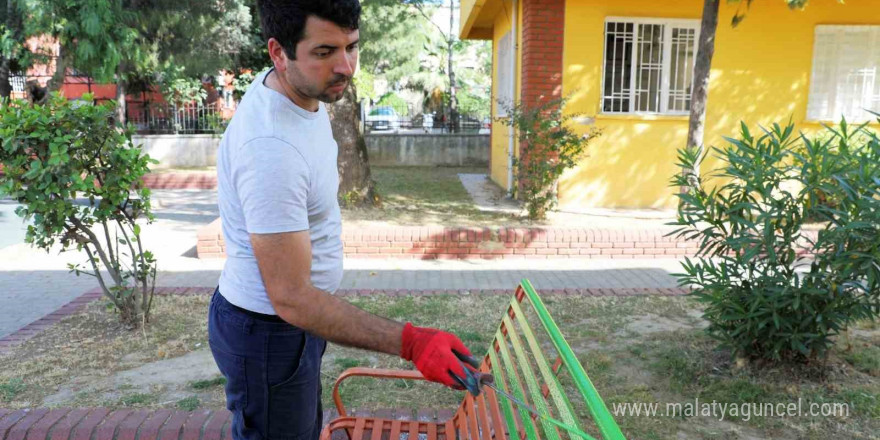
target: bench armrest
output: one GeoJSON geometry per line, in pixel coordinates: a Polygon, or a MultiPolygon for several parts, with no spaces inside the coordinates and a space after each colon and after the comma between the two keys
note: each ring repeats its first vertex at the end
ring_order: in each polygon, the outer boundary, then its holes
{"type": "Polygon", "coordinates": [[[357,376],[362,377],[384,378],[397,379],[422,380],[426,380],[422,374],[416,370],[379,369],[360,367],[346,369],[337,379],[334,385],[333,392],[333,399],[340,417],[346,417],[347,415],[339,393],[339,388],[341,383],[348,378],[357,376]]]}

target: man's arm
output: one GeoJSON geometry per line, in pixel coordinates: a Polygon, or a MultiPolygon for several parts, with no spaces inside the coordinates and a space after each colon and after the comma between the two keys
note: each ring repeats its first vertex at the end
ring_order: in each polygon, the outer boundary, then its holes
{"type": "Polygon", "coordinates": [[[251,242],[268,296],[277,314],[287,322],[335,343],[399,356],[401,352],[403,324],[373,315],[313,286],[310,279],[311,269],[311,249],[309,231],[272,234],[250,234],[251,242]]]}

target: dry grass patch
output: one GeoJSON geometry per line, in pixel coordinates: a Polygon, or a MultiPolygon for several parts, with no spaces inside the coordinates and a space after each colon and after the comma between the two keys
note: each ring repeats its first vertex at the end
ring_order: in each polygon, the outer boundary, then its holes
{"type": "MultiPolygon", "coordinates": [[[[653,439],[680,438],[873,438],[880,429],[880,381],[877,366],[880,361],[880,329],[873,323],[859,323],[832,351],[827,367],[754,364],[737,367],[730,355],[702,332],[699,308],[692,299],[665,297],[604,298],[545,296],[545,303],[610,409],[620,404],[685,403],[699,398],[701,402],[789,402],[846,403],[851,410],[848,417],[743,418],[615,416],[628,438],[653,439]]],[[[207,348],[206,321],[209,296],[190,297],[156,297],[154,319],[143,332],[129,332],[119,325],[111,311],[97,302],[0,358],[0,407],[77,406],[141,407],[183,409],[224,407],[223,384],[207,348]]],[[[458,334],[475,353],[485,353],[510,297],[466,296],[386,297],[353,297],[348,300],[372,313],[421,325],[448,329],[458,334]]],[[[342,387],[342,396],[349,408],[455,408],[464,394],[427,383],[398,380],[352,379],[342,387]]],[[[396,357],[333,345],[329,346],[323,362],[324,408],[332,407],[330,395],[336,376],[349,367],[412,368],[396,357]]],[[[585,420],[590,416],[586,407],[575,400],[575,411],[585,420]]],[[[561,383],[572,391],[571,379],[563,373],[561,383]]]]}

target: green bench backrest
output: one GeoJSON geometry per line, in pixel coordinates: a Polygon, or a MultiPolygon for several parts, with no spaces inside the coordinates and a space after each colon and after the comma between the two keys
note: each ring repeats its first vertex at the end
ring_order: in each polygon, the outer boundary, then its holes
{"type": "Polygon", "coordinates": [[[591,440],[596,437],[577,433],[598,432],[602,439],[616,440],[625,438],[582,366],[530,282],[523,278],[496,333],[488,354],[488,363],[497,386],[529,405],[542,415],[559,421],[577,431],[563,429],[541,417],[537,417],[499,394],[498,399],[511,440],[515,440],[514,432],[523,440],[591,440]],[[575,410],[571,400],[587,408],[592,419],[592,424],[585,423],[575,410]],[[566,389],[559,379],[572,382],[566,389]],[[560,370],[568,377],[560,376],[560,370]],[[551,364],[548,357],[556,360],[551,364]]]}

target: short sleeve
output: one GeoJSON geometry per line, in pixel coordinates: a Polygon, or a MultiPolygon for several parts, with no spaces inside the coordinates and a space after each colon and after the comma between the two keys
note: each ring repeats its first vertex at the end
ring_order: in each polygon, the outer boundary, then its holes
{"type": "Polygon", "coordinates": [[[233,164],[233,183],[241,203],[247,233],[260,234],[303,231],[309,229],[308,212],[308,202],[310,175],[310,168],[304,158],[294,146],[274,138],[261,138],[250,141],[238,152],[237,163],[233,164]]]}

